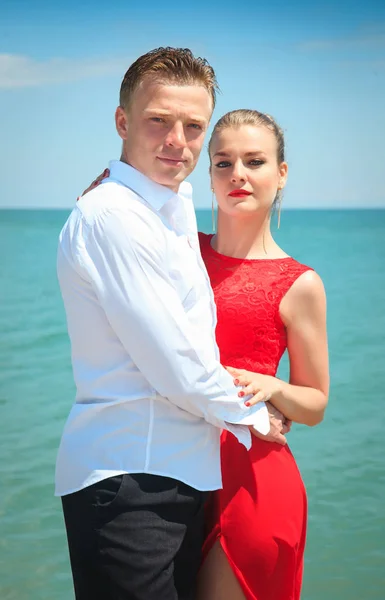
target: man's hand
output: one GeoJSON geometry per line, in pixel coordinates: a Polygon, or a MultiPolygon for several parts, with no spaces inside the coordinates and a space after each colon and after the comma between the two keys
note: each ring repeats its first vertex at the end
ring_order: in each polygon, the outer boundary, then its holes
{"type": "Polygon", "coordinates": [[[274,442],[283,445],[287,445],[285,434],[289,432],[291,428],[292,422],[286,419],[282,413],[277,409],[269,402],[266,402],[266,406],[268,410],[270,423],[270,432],[265,435],[261,434],[254,429],[253,426],[248,426],[252,434],[261,439],[270,442],[274,442]]]}

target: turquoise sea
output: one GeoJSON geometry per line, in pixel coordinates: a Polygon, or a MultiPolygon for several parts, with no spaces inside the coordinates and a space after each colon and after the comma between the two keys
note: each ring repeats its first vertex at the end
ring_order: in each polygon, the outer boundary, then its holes
{"type": "MultiPolygon", "coordinates": [[[[314,430],[294,425],[290,441],[308,490],[310,515],[303,600],[373,600],[385,599],[385,211],[284,211],[277,239],[291,255],[315,268],[324,280],[328,297],[328,319],[332,384],[330,402],[325,421],[314,430]]],[[[68,211],[0,211],[0,600],[69,600],[73,597],[64,529],[59,500],[53,497],[54,462],[60,435],[74,395],[64,314],[55,273],[57,237],[68,211]]],[[[201,229],[210,232],[211,214],[201,210],[197,218],[201,229]]],[[[286,376],[287,367],[284,363],[280,376],[286,376]]]]}

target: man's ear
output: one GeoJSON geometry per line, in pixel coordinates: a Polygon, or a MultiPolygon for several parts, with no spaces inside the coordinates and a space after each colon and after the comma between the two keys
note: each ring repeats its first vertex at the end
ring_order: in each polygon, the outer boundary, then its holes
{"type": "Polygon", "coordinates": [[[123,108],[119,106],[116,110],[115,114],[115,118],[116,128],[118,133],[122,140],[126,140],[128,136],[128,121],[126,113],[123,108]]]}

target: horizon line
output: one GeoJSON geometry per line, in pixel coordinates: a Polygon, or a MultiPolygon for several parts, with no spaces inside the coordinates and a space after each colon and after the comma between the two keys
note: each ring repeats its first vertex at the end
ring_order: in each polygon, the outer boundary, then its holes
{"type": "MultiPolygon", "coordinates": [[[[355,206],[302,206],[282,207],[282,211],[287,211],[304,210],[308,211],[327,210],[331,211],[334,210],[346,211],[357,210],[385,210],[385,205],[381,206],[374,205],[366,206],[359,205],[355,206]]],[[[29,206],[19,206],[15,207],[7,206],[0,206],[0,211],[71,211],[75,206],[63,207],[29,206]]],[[[194,207],[197,212],[197,210],[210,211],[211,213],[211,207],[194,207]]]]}

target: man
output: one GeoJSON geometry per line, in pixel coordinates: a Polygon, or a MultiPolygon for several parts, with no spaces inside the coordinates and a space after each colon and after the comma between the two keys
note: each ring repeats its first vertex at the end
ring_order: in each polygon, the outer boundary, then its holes
{"type": "Polygon", "coordinates": [[[77,395],[63,433],[57,461],[56,494],[62,497],[76,597],[82,600],[184,600],[192,598],[203,536],[203,507],[207,492],[221,487],[219,440],[221,428],[230,430],[248,448],[253,427],[265,435],[270,429],[265,405],[261,404],[248,408],[239,399],[232,378],[220,364],[215,338],[215,308],[207,274],[200,255],[190,185],[183,182],[196,166],[215,103],[216,83],[214,72],[205,60],[193,56],[189,50],[162,48],[143,55],[128,69],[121,86],[120,105],[116,111],[116,128],[123,141],[122,160],[111,162],[109,179],[79,201],[60,234],[58,254],[58,275],[66,311],[77,395]]]}

